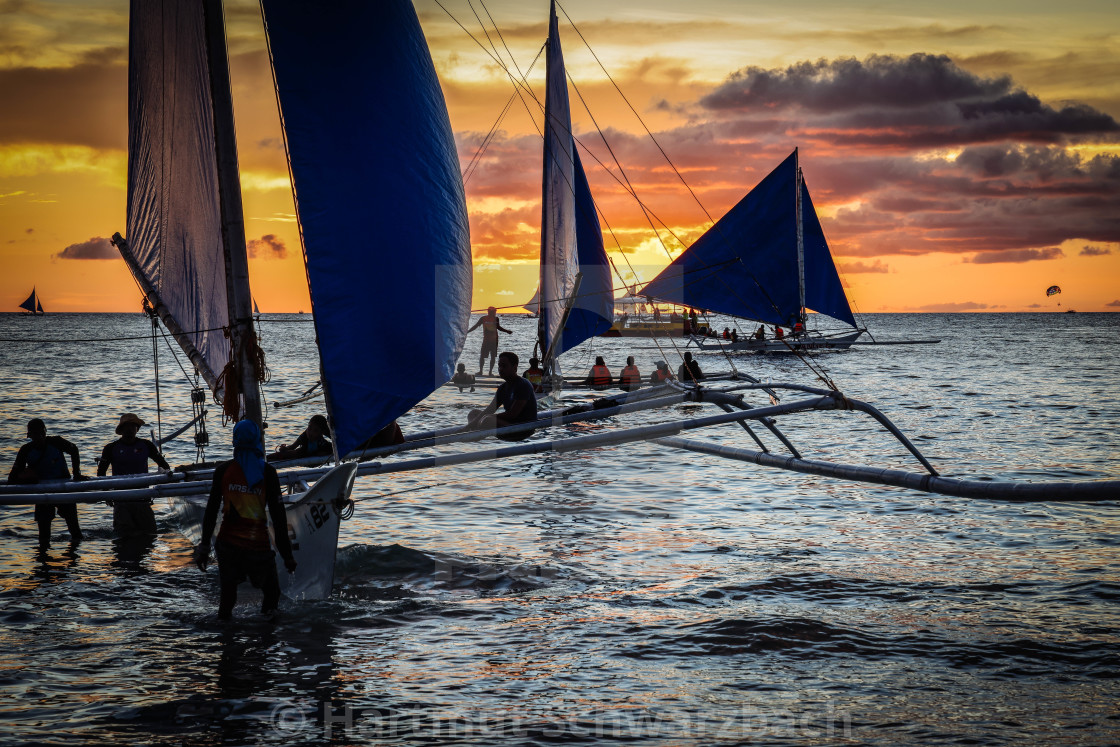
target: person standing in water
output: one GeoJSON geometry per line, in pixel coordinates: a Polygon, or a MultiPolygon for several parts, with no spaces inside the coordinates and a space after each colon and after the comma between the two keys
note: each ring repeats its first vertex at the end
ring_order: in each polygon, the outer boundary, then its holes
{"type": "Polygon", "coordinates": [[[493,375],[498,345],[498,331],[502,331],[512,335],[512,331],[502,327],[496,313],[496,307],[489,306],[486,315],[479,319],[473,326],[468,329],[468,333],[472,331],[481,325],[483,329],[483,341],[479,361],[479,367],[477,375],[482,375],[484,362],[489,355],[489,375],[493,375]]]}
{"type": "Polygon", "coordinates": [[[276,470],[264,460],[258,425],[249,420],[241,420],[233,430],[234,459],[220,465],[215,472],[204,516],[201,541],[192,557],[200,570],[205,570],[209,561],[211,540],[219,509],[222,513],[222,524],[213,548],[218,558],[220,584],[219,619],[229,620],[236,602],[238,585],[246,578],[263,592],[261,614],[268,615],[277,610],[280,594],[279,581],[268,529],[268,517],[272,520],[274,541],[288,572],[293,573],[297,566],[292,551],[284,509],[281,503],[281,487],[276,470]]]}
{"type": "MultiPolygon", "coordinates": [[[[78,448],[68,440],[59,436],[47,436],[45,422],[37,417],[27,423],[27,437],[32,441],[20,447],[8,479],[10,483],[23,484],[33,484],[48,480],[70,479],[70,473],[66,465],[65,456],[69,455],[75,481],[84,479],[81,474],[78,448]]],[[[42,551],[49,547],[51,535],[51,525],[56,512],[65,520],[73,544],[81,542],[83,538],[78,519],[76,503],[45,503],[35,505],[34,516],[38,526],[39,547],[42,551]]]]}
{"type": "MultiPolygon", "coordinates": [[[[105,446],[98,464],[97,476],[105,476],[111,467],[113,476],[147,474],[149,460],[154,461],[160,469],[170,470],[170,466],[153,443],[149,440],[137,438],[138,429],[145,424],[136,414],[127,413],[122,416],[115,431],[121,438],[105,446]]],[[[113,525],[115,533],[119,536],[141,534],[155,534],[157,529],[151,501],[113,501],[113,525]]]]}

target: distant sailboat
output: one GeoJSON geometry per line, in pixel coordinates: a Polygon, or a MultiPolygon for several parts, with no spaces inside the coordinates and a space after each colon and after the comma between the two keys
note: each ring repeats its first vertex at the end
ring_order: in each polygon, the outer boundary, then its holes
{"type": "Polygon", "coordinates": [[[735,349],[843,348],[849,346],[866,331],[857,326],[802,175],[796,150],[641,291],[643,296],[773,325],[804,327],[808,308],[836,319],[855,329],[830,336],[807,335],[782,342],[747,339],[734,343],[700,342],[701,348],[716,347],[735,349]]]}
{"type": "Polygon", "coordinates": [[[36,289],[34,287],[29,297],[18,306],[26,311],[28,315],[41,315],[45,314],[40,300],[37,295],[36,289]]]}

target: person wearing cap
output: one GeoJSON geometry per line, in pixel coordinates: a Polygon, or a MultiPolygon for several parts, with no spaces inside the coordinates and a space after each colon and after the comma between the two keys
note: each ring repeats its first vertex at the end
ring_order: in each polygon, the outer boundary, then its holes
{"type": "Polygon", "coordinates": [[[496,312],[496,307],[489,306],[486,315],[480,318],[473,326],[468,329],[468,333],[472,331],[481,325],[483,329],[483,341],[480,354],[478,375],[482,375],[484,361],[489,355],[489,375],[493,375],[495,362],[498,352],[498,330],[511,334],[511,330],[506,329],[501,326],[496,312]]]}
{"type": "Polygon", "coordinates": [[[296,569],[284,508],[281,502],[281,488],[276,469],[264,459],[259,427],[252,420],[242,420],[233,429],[234,457],[216,468],[203,520],[201,542],[194,550],[193,561],[204,572],[209,562],[211,541],[219,511],[223,517],[214,545],[219,567],[220,593],[218,619],[229,620],[236,602],[238,585],[247,578],[253,586],[263,591],[261,614],[271,615],[279,605],[280,589],[272,541],[290,574],[296,569]],[[269,517],[273,528],[270,541],[269,517]]]}
{"type": "Polygon", "coordinates": [[[659,360],[655,362],[655,369],[650,376],[650,384],[655,386],[663,384],[675,378],[669,369],[668,365],[665,361],[659,360]]]}
{"type": "MultiPolygon", "coordinates": [[[[149,460],[154,461],[161,470],[170,470],[170,466],[153,442],[137,437],[138,430],[146,423],[134,413],[123,414],[115,431],[121,438],[105,446],[99,460],[97,474],[104,477],[111,467],[113,476],[147,474],[149,460]]],[[[151,500],[145,501],[113,501],[113,525],[115,533],[119,536],[143,534],[155,534],[157,530],[151,500]]]]}
{"type": "MultiPolygon", "coordinates": [[[[21,446],[8,478],[10,483],[23,484],[32,484],[47,480],[70,479],[70,472],[67,468],[65,456],[69,455],[75,481],[84,479],[80,471],[80,461],[78,447],[61,436],[47,436],[45,422],[35,417],[27,423],[27,435],[31,442],[21,446]]],[[[51,525],[56,513],[65,520],[73,544],[80,542],[83,538],[78,519],[76,503],[44,503],[35,505],[34,514],[38,527],[39,547],[44,550],[50,545],[51,525]]]]}

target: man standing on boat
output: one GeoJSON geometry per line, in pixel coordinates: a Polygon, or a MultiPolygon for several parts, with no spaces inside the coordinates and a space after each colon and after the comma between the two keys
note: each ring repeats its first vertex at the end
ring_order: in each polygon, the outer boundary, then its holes
{"type": "MultiPolygon", "coordinates": [[[[135,413],[123,414],[115,431],[121,438],[105,446],[99,461],[97,475],[105,476],[111,466],[113,476],[148,474],[148,460],[154,461],[162,470],[170,470],[170,466],[151,441],[137,438],[138,429],[146,424],[135,413]]],[[[115,533],[119,536],[142,534],[155,534],[157,530],[154,514],[150,500],[144,501],[113,502],[113,524],[115,533]]]]}
{"type": "Polygon", "coordinates": [[[219,509],[222,513],[222,523],[214,547],[218,559],[220,584],[219,619],[229,620],[236,602],[238,585],[246,578],[263,592],[261,614],[268,615],[276,610],[280,595],[278,575],[268,529],[268,516],[272,521],[275,544],[289,573],[296,570],[284,509],[281,503],[281,487],[276,470],[265,461],[260,441],[260,430],[251,420],[241,420],[233,430],[234,458],[216,468],[204,516],[201,541],[192,558],[201,570],[205,570],[209,560],[211,540],[219,509]]]}
{"type": "MultiPolygon", "coordinates": [[[[70,472],[67,468],[64,455],[70,456],[74,481],[84,479],[81,474],[78,448],[71,442],[59,436],[47,436],[45,422],[35,417],[27,423],[27,437],[32,441],[20,447],[8,479],[10,483],[32,484],[47,480],[70,479],[70,472]]],[[[75,503],[64,504],[44,503],[35,505],[34,515],[38,526],[39,546],[42,551],[50,545],[51,525],[56,512],[65,520],[73,545],[83,540],[75,503]]]]}
{"type": "MultiPolygon", "coordinates": [[[[523,423],[534,422],[537,418],[537,404],[532,384],[525,378],[516,374],[519,360],[516,354],[506,350],[498,357],[498,370],[503,382],[499,387],[492,402],[483,410],[472,410],[468,416],[468,428],[474,430],[485,430],[523,423]],[[495,414],[499,404],[503,406],[504,412],[500,414],[495,414]]],[[[500,436],[504,440],[522,440],[532,434],[532,430],[507,436],[500,436]]]]}
{"type": "Polygon", "coordinates": [[[496,307],[489,306],[486,315],[479,319],[473,326],[468,329],[468,333],[472,331],[481,325],[483,329],[483,341],[480,354],[478,376],[483,373],[484,360],[489,356],[489,375],[493,375],[495,359],[497,355],[498,339],[498,330],[502,331],[512,335],[512,331],[502,327],[496,313],[496,307]]]}

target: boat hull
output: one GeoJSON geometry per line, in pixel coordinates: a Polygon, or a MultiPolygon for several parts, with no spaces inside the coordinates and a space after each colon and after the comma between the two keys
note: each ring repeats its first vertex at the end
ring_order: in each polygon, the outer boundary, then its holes
{"type": "Polygon", "coordinates": [[[697,345],[701,350],[741,352],[774,353],[785,353],[818,350],[844,350],[850,348],[865,331],[857,330],[853,332],[833,335],[807,335],[799,337],[788,336],[780,340],[773,339],[757,340],[753,338],[733,342],[715,338],[692,337],[691,342],[697,345]]]}
{"type": "MultiPolygon", "coordinates": [[[[281,558],[276,558],[281,590],[289,598],[295,600],[315,600],[329,598],[332,589],[341,513],[350,497],[356,471],[356,463],[345,463],[334,468],[317,481],[307,491],[284,497],[288,533],[297,565],[296,571],[290,575],[285,569],[281,558]]],[[[170,498],[174,519],[179,529],[196,546],[201,540],[203,518],[207,499],[203,495],[170,498]]]]}

